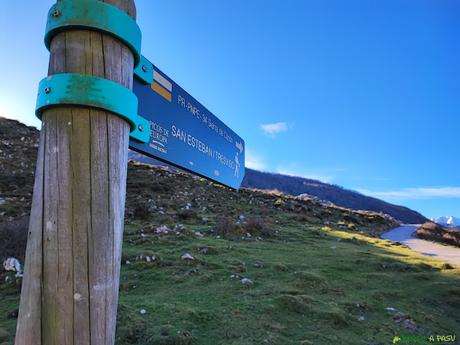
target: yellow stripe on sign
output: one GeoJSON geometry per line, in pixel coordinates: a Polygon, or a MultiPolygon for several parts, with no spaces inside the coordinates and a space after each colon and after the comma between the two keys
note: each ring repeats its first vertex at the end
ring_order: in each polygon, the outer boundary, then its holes
{"type": "Polygon", "coordinates": [[[161,96],[171,103],[172,100],[172,96],[170,92],[169,92],[161,86],[161,85],[154,81],[151,85],[151,88],[161,96]]]}

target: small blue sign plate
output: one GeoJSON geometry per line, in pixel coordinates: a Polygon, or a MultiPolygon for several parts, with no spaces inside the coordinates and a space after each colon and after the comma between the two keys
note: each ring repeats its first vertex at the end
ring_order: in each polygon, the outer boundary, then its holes
{"type": "MultiPolygon", "coordinates": [[[[152,64],[143,69],[153,73],[153,83],[145,84],[146,78],[134,78],[133,90],[138,98],[138,114],[150,122],[150,128],[145,130],[150,130],[150,140],[146,144],[130,139],[130,148],[138,152],[212,180],[235,189],[240,187],[245,171],[245,143],[241,138],[194,98],[152,64]]],[[[144,59],[144,63],[151,63],[144,59]]]]}

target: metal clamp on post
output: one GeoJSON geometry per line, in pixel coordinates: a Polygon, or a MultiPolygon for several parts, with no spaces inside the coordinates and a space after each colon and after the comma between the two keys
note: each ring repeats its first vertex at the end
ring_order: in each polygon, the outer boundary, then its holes
{"type": "Polygon", "coordinates": [[[144,143],[149,141],[150,133],[150,125],[148,121],[137,114],[138,106],[138,100],[135,94],[127,88],[117,83],[110,80],[98,77],[86,75],[67,73],[55,74],[45,78],[40,82],[36,108],[36,116],[41,119],[42,114],[45,109],[58,106],[73,105],[78,105],[102,109],[117,114],[129,123],[131,128],[130,137],[144,143]]]}
{"type": "Polygon", "coordinates": [[[63,31],[79,29],[88,29],[105,33],[114,37],[122,41],[131,50],[134,57],[134,68],[139,65],[141,58],[141,31],[136,22],[129,15],[117,8],[111,5],[98,0],[68,0],[61,1],[52,6],[48,15],[45,38],[45,44],[49,51],[52,39],[56,34],[63,31]]]}
{"type": "MultiPolygon", "coordinates": [[[[113,81],[95,76],[67,73],[62,73],[49,76],[40,82],[36,110],[36,114],[39,119],[44,110],[51,107],[69,105],[78,105],[102,109],[116,114],[128,122],[131,128],[130,137],[144,143],[149,141],[150,133],[150,123],[145,119],[137,114],[138,102],[136,95],[129,89],[113,81]]],[[[142,72],[145,78],[149,78],[149,72],[153,76],[153,65],[146,63],[141,55],[141,32],[136,22],[127,14],[121,10],[111,5],[98,0],[68,0],[56,2],[49,11],[44,42],[49,51],[51,42],[56,34],[64,31],[82,29],[101,32],[112,36],[119,40],[131,50],[134,58],[134,68],[142,72]]]]}
{"type": "Polygon", "coordinates": [[[149,85],[153,83],[154,79],[154,72],[152,63],[143,56],[141,54],[140,62],[138,66],[134,69],[134,75],[139,78],[142,82],[149,85]]]}

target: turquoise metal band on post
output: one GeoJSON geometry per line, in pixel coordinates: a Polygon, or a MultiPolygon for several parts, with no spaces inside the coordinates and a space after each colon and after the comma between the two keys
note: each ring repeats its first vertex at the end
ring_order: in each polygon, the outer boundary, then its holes
{"type": "Polygon", "coordinates": [[[86,75],[66,73],[52,75],[40,81],[36,109],[36,116],[41,119],[41,115],[45,109],[58,106],[72,105],[76,105],[99,108],[114,113],[118,115],[128,122],[131,128],[130,137],[144,143],[149,141],[150,133],[150,125],[148,121],[137,114],[138,102],[136,95],[129,89],[113,81],[103,78],[86,75]]]}
{"type": "Polygon", "coordinates": [[[98,0],[65,0],[57,3],[51,7],[48,16],[45,38],[45,44],[49,51],[52,38],[58,33],[66,30],[87,29],[98,31],[111,35],[123,42],[132,51],[134,58],[134,68],[139,65],[141,58],[141,31],[136,22],[129,15],[117,8],[111,5],[98,0]]]}
{"type": "MultiPolygon", "coordinates": [[[[109,111],[118,115],[128,122],[131,128],[130,137],[142,142],[148,142],[150,134],[150,123],[137,114],[138,104],[137,98],[132,91],[119,84],[107,79],[86,75],[63,73],[50,76],[40,82],[36,111],[36,115],[40,118],[43,110],[50,107],[62,105],[77,105],[100,108],[109,111]]],[[[55,35],[63,31],[83,29],[101,32],[112,36],[119,40],[131,50],[134,58],[134,68],[139,71],[145,80],[150,74],[153,81],[153,66],[141,56],[141,31],[136,22],[127,14],[116,7],[98,0],[67,0],[57,2],[49,11],[45,37],[45,46],[50,50],[51,41],[55,35]]]]}

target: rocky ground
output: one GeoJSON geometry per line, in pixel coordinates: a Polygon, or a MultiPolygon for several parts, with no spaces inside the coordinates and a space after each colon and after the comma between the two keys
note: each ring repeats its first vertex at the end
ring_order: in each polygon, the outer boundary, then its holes
{"type": "Polygon", "coordinates": [[[433,222],[426,222],[419,227],[416,231],[416,236],[422,239],[428,240],[460,247],[460,231],[457,229],[450,229],[437,224],[433,222]]]}

